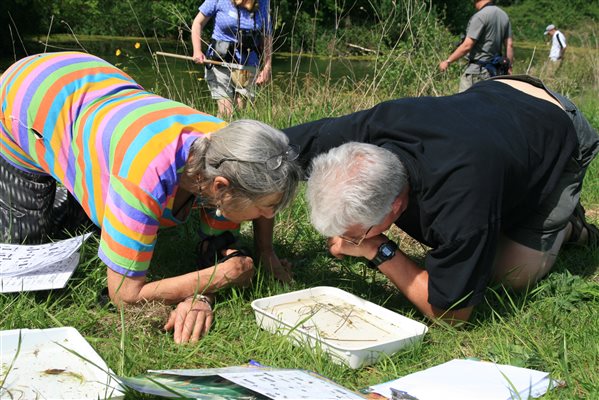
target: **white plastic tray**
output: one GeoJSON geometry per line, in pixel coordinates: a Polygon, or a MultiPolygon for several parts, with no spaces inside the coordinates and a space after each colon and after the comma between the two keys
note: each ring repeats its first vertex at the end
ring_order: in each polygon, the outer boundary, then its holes
{"type": "Polygon", "coordinates": [[[0,389],[0,399],[110,399],[123,398],[123,394],[117,389],[119,385],[112,375],[107,365],[77,330],[71,327],[46,329],[19,329],[0,332],[1,363],[0,374],[0,382],[6,378],[3,389],[0,389]],[[21,344],[17,354],[20,333],[21,344]],[[15,358],[12,369],[8,369],[15,358]]]}
{"type": "Polygon", "coordinates": [[[319,347],[330,355],[334,361],[345,364],[354,369],[375,363],[383,353],[390,355],[402,348],[422,338],[428,329],[426,325],[396,313],[337,288],[322,286],[254,300],[252,304],[258,325],[262,328],[274,333],[288,334],[313,348],[319,347]]]}

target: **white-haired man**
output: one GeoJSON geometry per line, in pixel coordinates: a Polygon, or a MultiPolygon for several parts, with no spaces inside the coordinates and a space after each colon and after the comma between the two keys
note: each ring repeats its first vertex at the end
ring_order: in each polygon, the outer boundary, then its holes
{"type": "Polygon", "coordinates": [[[398,289],[427,316],[467,321],[475,305],[481,302],[490,281],[500,281],[515,288],[524,288],[540,279],[550,270],[563,242],[597,245],[599,230],[585,221],[584,210],[579,202],[583,179],[587,168],[599,149],[599,136],[569,100],[546,89],[540,81],[522,76],[480,82],[464,93],[445,97],[410,98],[384,102],[370,109],[340,117],[325,119],[285,129],[291,143],[301,146],[300,161],[306,169],[312,161],[307,191],[312,223],[327,239],[332,255],[364,257],[372,267],[385,274],[398,289]],[[393,223],[431,249],[426,256],[423,268],[404,254],[399,246],[384,235],[393,223]]]}

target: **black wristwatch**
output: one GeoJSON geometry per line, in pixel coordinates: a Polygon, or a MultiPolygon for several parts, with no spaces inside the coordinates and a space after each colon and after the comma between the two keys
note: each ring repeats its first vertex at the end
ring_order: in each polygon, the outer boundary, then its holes
{"type": "Polygon", "coordinates": [[[367,263],[370,268],[377,269],[379,265],[393,258],[395,255],[398,248],[397,244],[393,240],[389,240],[380,245],[374,258],[367,263]]]}

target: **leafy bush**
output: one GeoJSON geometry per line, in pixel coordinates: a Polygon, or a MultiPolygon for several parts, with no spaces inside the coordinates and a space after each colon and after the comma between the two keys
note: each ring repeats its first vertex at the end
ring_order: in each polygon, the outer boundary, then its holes
{"type": "Polygon", "coordinates": [[[580,30],[588,32],[589,25],[594,26],[595,33],[591,39],[595,41],[592,47],[596,47],[598,43],[596,29],[596,23],[599,19],[599,2],[584,0],[568,0],[564,1],[544,0],[528,0],[506,8],[511,20],[515,38],[522,40],[541,40],[545,27],[549,24],[554,24],[568,36],[568,44],[580,46],[585,37],[587,41],[591,38],[587,34],[580,38],[576,35],[567,35],[580,30]]]}

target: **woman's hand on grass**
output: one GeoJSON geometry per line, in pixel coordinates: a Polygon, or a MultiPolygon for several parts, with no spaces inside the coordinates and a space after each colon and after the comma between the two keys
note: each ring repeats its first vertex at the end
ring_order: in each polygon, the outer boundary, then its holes
{"type": "Polygon", "coordinates": [[[287,282],[291,281],[293,277],[292,272],[292,265],[286,260],[280,260],[274,250],[272,241],[273,237],[274,223],[274,218],[269,218],[261,217],[253,221],[254,233],[254,248],[257,259],[276,279],[283,282],[287,282]]]}
{"type": "Polygon", "coordinates": [[[284,259],[279,259],[274,251],[267,252],[261,252],[259,255],[259,259],[262,266],[276,279],[282,282],[286,283],[291,281],[293,277],[292,268],[292,264],[288,261],[284,259]]]}
{"type": "Polygon", "coordinates": [[[203,336],[208,333],[213,321],[213,313],[211,305],[205,301],[201,300],[196,297],[192,296],[179,303],[175,309],[171,313],[167,322],[163,328],[167,331],[173,330],[174,334],[174,341],[178,344],[192,342],[197,342],[203,336]]]}

